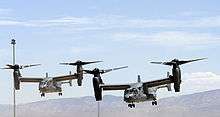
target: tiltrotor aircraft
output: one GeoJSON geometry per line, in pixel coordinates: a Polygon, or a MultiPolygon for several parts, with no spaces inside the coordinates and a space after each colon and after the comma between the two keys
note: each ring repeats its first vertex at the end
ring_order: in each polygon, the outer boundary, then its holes
{"type": "Polygon", "coordinates": [[[52,77],[48,77],[48,73],[45,78],[31,78],[24,77],[20,78],[21,83],[22,82],[26,82],[39,83],[39,88],[41,95],[41,97],[44,97],[45,95],[45,93],[53,93],[58,92],[59,96],[62,96],[62,84],[64,84],[69,83],[71,87],[72,85],[72,80],[75,79],[77,80],[78,86],[80,86],[82,85],[83,73],[83,65],[95,63],[101,62],[103,61],[100,61],[84,62],[79,60],[73,63],[62,63],[60,64],[69,65],[76,65],[77,67],[76,74],[75,72],[72,76],[71,71],[69,75],[59,76],[52,77]],[[66,82],[67,81],[69,82],[66,82]]]}
{"type": "Polygon", "coordinates": [[[13,74],[14,80],[15,89],[18,90],[20,90],[20,82],[38,83],[39,83],[39,90],[41,94],[41,97],[44,97],[45,95],[45,93],[51,93],[58,92],[58,93],[61,97],[62,93],[62,89],[61,85],[67,83],[69,83],[71,87],[72,85],[71,80],[76,79],[77,79],[76,74],[72,75],[59,76],[53,77],[48,77],[48,75],[45,75],[47,76],[43,78],[23,77],[22,76],[20,70],[21,69],[29,67],[41,65],[39,64],[29,65],[25,65],[21,66],[17,64],[13,65],[6,65],[7,67],[1,69],[12,69],[14,70],[13,74]],[[69,82],[63,82],[66,81],[69,80],[69,82]]]}
{"type": "Polygon", "coordinates": [[[134,107],[135,109],[135,104],[133,103],[137,103],[147,101],[152,101],[152,105],[157,105],[157,101],[156,94],[157,89],[163,88],[167,88],[169,92],[170,90],[171,92],[171,83],[173,83],[172,79],[168,77],[168,78],[157,80],[145,82],[141,82],[141,79],[139,75],[138,74],[138,79],[136,83],[123,84],[119,85],[108,85],[100,84],[99,89],[101,94],[103,89],[103,91],[114,90],[124,90],[124,100],[127,104],[128,102],[128,107],[132,108],[134,107]]]}
{"type": "Polygon", "coordinates": [[[59,96],[62,96],[62,84],[66,84],[68,83],[71,87],[72,85],[72,81],[73,79],[77,79],[76,75],[75,74],[71,75],[70,73],[70,75],[58,76],[52,77],[48,77],[48,74],[46,74],[46,77],[39,78],[29,77],[20,77],[20,82],[33,83],[39,83],[39,90],[41,94],[41,97],[45,97],[45,94],[48,93],[55,93],[57,92],[59,96]]]}
{"type": "Polygon", "coordinates": [[[175,92],[180,92],[181,76],[181,72],[180,65],[182,65],[187,63],[203,60],[208,58],[203,58],[199,59],[187,60],[183,60],[173,59],[172,61],[168,62],[150,62],[154,64],[159,64],[171,66],[173,67],[172,70],[172,76],[171,76],[173,80],[174,84],[174,88],[175,92]]]}
{"type": "Polygon", "coordinates": [[[128,103],[128,107],[133,108],[131,107],[135,107],[135,102],[152,101],[152,105],[157,105],[156,97],[156,93],[157,89],[167,87],[168,91],[171,91],[171,83],[174,83],[174,88],[175,92],[180,92],[181,76],[181,71],[179,65],[181,65],[187,63],[202,60],[207,58],[201,58],[203,59],[198,59],[183,61],[181,61],[177,59],[175,59],[170,62],[152,62],[150,63],[160,64],[169,65],[173,66],[172,73],[172,75],[167,74],[167,78],[153,81],[145,82],[141,82],[140,77],[139,75],[138,78],[138,82],[136,83],[127,84],[119,85],[106,85],[102,83],[97,80],[94,86],[95,91],[97,95],[95,96],[97,101],[103,100],[102,99],[102,89],[103,91],[110,90],[124,90],[124,101],[128,103]]]}
{"type": "Polygon", "coordinates": [[[125,67],[120,67],[111,69],[101,70],[97,68],[96,68],[92,70],[83,70],[84,72],[88,74],[92,74],[93,76],[93,84],[94,92],[96,100],[97,101],[102,100],[102,96],[101,89],[99,87],[100,84],[104,84],[102,78],[101,79],[101,74],[102,74],[112,71],[121,69],[126,68],[128,68],[128,66],[123,66],[125,67]]]}

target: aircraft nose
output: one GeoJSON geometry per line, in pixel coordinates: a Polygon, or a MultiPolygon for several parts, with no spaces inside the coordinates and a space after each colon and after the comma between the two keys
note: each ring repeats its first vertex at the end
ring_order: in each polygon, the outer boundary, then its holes
{"type": "Polygon", "coordinates": [[[42,85],[40,85],[40,88],[44,88],[44,86],[42,85]]]}
{"type": "Polygon", "coordinates": [[[127,98],[131,97],[128,95],[123,96],[126,98],[127,98]]]}
{"type": "Polygon", "coordinates": [[[132,98],[132,94],[126,94],[124,97],[128,99],[131,99],[132,98]]]}
{"type": "Polygon", "coordinates": [[[46,84],[42,84],[41,86],[40,84],[40,88],[44,88],[48,86],[46,84]]]}

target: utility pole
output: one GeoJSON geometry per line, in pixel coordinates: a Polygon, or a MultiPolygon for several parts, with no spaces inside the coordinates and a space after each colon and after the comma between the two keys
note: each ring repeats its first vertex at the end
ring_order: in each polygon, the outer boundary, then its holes
{"type": "MultiPolygon", "coordinates": [[[[14,84],[13,89],[13,117],[16,117],[16,93],[15,95],[16,92],[14,83],[14,79],[13,82],[13,86],[14,84]]],[[[13,57],[13,62],[12,60],[14,66],[15,64],[15,47],[16,41],[17,40],[13,39],[12,38],[11,43],[13,47],[13,53],[12,51],[13,57]]]]}

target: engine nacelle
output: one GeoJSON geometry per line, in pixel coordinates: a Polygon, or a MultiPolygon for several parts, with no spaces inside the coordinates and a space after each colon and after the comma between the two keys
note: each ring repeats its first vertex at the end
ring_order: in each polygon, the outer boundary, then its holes
{"type": "Polygon", "coordinates": [[[76,74],[77,78],[77,82],[78,86],[82,86],[83,74],[84,73],[80,72],[82,70],[79,70],[76,74]]]}
{"type": "Polygon", "coordinates": [[[172,78],[174,83],[174,88],[175,92],[180,92],[181,76],[181,72],[179,68],[175,68],[175,70],[173,67],[173,74],[172,78]]]}
{"type": "Polygon", "coordinates": [[[100,78],[96,77],[94,77],[93,80],[93,85],[95,97],[96,101],[101,101],[102,99],[102,88],[101,90],[100,85],[101,83],[100,78]]]}
{"type": "Polygon", "coordinates": [[[82,86],[82,79],[77,79],[77,82],[78,86],[82,86]]]}
{"type": "Polygon", "coordinates": [[[18,76],[17,73],[14,72],[14,87],[16,90],[20,90],[20,81],[18,76]]]}
{"type": "Polygon", "coordinates": [[[175,92],[180,92],[180,88],[181,80],[179,77],[176,77],[172,76],[172,77],[174,84],[174,88],[175,92]]]}
{"type": "Polygon", "coordinates": [[[175,92],[180,92],[180,83],[174,83],[174,88],[175,92]]]}

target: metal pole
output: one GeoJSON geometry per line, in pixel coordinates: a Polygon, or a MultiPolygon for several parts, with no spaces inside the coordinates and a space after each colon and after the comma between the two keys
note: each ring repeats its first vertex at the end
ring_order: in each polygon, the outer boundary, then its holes
{"type": "Polygon", "coordinates": [[[100,117],[100,101],[96,102],[98,103],[98,117],[100,117]]]}
{"type": "MultiPolygon", "coordinates": [[[[16,117],[16,94],[14,93],[16,93],[15,89],[14,80],[13,81],[13,86],[14,84],[13,89],[13,117],[16,117]]],[[[12,38],[11,43],[13,47],[13,65],[15,65],[15,46],[16,42],[14,38],[13,40],[12,38]]]]}

